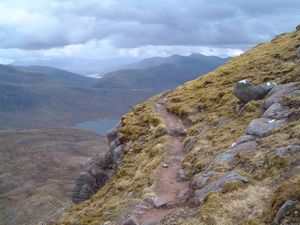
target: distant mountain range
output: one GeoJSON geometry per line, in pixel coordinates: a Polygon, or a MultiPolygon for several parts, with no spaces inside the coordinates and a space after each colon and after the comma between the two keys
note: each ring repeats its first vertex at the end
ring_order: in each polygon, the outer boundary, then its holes
{"type": "Polygon", "coordinates": [[[223,58],[212,56],[206,56],[194,53],[188,56],[175,55],[168,57],[157,57],[145,59],[133,64],[125,65],[126,69],[122,69],[105,74],[94,86],[101,88],[140,89],[147,89],[156,92],[173,88],[187,81],[192,80],[208,72],[225,63],[230,58],[223,58]]]}
{"type": "Polygon", "coordinates": [[[103,119],[117,119],[126,112],[134,105],[161,91],[173,88],[197,77],[214,69],[228,60],[217,57],[209,57],[197,54],[193,54],[189,56],[184,56],[174,55],[166,58],[158,57],[146,59],[124,66],[125,69],[115,71],[105,74],[103,78],[98,79],[86,77],[60,69],[43,66],[32,66],[0,65],[0,129],[24,129],[54,127],[71,126],[78,122],[90,120],[103,119]]]}

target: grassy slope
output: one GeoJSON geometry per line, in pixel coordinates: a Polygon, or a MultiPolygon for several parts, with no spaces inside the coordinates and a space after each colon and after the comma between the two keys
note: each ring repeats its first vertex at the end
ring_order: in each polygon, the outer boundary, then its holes
{"type": "MultiPolygon", "coordinates": [[[[255,84],[271,80],[281,83],[300,81],[300,64],[296,62],[295,49],[300,46],[300,31],[297,31],[281,35],[271,42],[262,44],[242,55],[237,57],[218,69],[204,76],[179,87],[169,94],[168,109],[172,112],[186,119],[191,125],[187,139],[197,137],[197,147],[186,156],[183,166],[186,171],[191,177],[205,168],[215,157],[219,153],[226,150],[238,137],[244,133],[246,127],[251,120],[259,116],[259,101],[253,101],[247,104],[244,113],[238,118],[235,108],[238,102],[232,93],[232,87],[238,81],[245,78],[250,78],[255,84]]],[[[269,223],[270,217],[287,198],[291,196],[298,197],[294,187],[299,186],[300,181],[299,174],[291,164],[292,158],[276,159],[274,152],[274,148],[299,142],[299,130],[300,124],[299,120],[278,130],[268,137],[262,138],[259,149],[255,155],[248,158],[242,155],[234,169],[252,178],[250,184],[239,189],[240,185],[232,185],[226,188],[228,193],[212,194],[201,208],[197,217],[186,219],[179,218],[185,213],[174,213],[175,223],[169,223],[165,220],[165,224],[260,224],[269,223]],[[283,188],[289,185],[293,188],[283,188]]],[[[132,148],[128,149],[117,175],[90,200],[76,206],[57,223],[60,224],[100,224],[125,212],[135,200],[127,198],[127,193],[134,190],[134,199],[142,199],[149,190],[155,179],[155,172],[164,156],[163,147],[168,140],[160,131],[164,121],[154,113],[153,106],[154,97],[145,103],[135,108],[123,118],[124,124],[122,128],[123,139],[132,141],[132,148]]],[[[216,179],[226,172],[229,168],[219,167],[212,168],[215,172],[213,179],[216,179]]]]}

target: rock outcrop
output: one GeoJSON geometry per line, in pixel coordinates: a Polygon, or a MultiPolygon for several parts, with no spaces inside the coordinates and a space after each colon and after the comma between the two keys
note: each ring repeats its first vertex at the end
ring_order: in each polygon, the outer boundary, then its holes
{"type": "Polygon", "coordinates": [[[71,193],[71,198],[74,203],[78,203],[88,199],[93,195],[106,183],[109,178],[117,169],[120,163],[123,156],[123,146],[120,138],[118,135],[120,124],[119,124],[107,133],[107,138],[109,142],[109,151],[105,153],[98,155],[92,159],[92,162],[89,170],[83,172],[76,178],[74,187],[71,193]]]}

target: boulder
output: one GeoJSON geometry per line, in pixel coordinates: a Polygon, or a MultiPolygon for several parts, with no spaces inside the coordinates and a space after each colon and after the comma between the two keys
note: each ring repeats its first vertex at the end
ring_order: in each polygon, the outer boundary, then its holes
{"type": "Polygon", "coordinates": [[[254,86],[249,80],[245,79],[238,82],[234,87],[233,92],[235,96],[239,99],[241,103],[245,104],[250,101],[253,100],[258,100],[264,98],[271,90],[276,84],[275,82],[269,82],[261,84],[254,86]]]}
{"type": "Polygon", "coordinates": [[[204,187],[208,182],[213,175],[213,172],[211,171],[208,172],[203,174],[198,174],[195,179],[193,183],[192,184],[192,185],[194,189],[200,189],[204,187]]]}
{"type": "Polygon", "coordinates": [[[210,193],[214,192],[218,192],[222,191],[224,186],[228,183],[234,181],[240,181],[246,183],[248,182],[248,178],[240,175],[238,173],[234,172],[230,172],[225,175],[217,180],[207,185],[201,189],[197,190],[194,192],[195,196],[195,205],[198,206],[204,202],[210,193]]]}
{"type": "Polygon", "coordinates": [[[296,203],[296,201],[288,200],[279,208],[279,209],[276,214],[272,222],[272,225],[279,225],[281,221],[289,211],[293,208],[296,203]]]}
{"type": "Polygon", "coordinates": [[[275,103],[281,103],[283,97],[288,95],[291,92],[297,89],[296,87],[296,83],[288,83],[286,84],[276,85],[269,93],[266,98],[266,99],[262,101],[260,106],[262,115],[271,105],[272,105],[275,103]]]}
{"type": "Polygon", "coordinates": [[[246,130],[246,134],[249,135],[253,135],[261,137],[265,136],[270,134],[274,129],[286,124],[287,122],[287,120],[286,119],[278,120],[263,118],[257,118],[259,119],[255,119],[250,122],[246,130]]]}
{"type": "Polygon", "coordinates": [[[247,141],[249,142],[240,143],[242,144],[235,145],[227,151],[218,155],[216,158],[216,163],[223,163],[227,161],[232,159],[236,154],[242,151],[249,151],[254,150],[257,146],[257,142],[255,141],[247,141]]]}
{"type": "Polygon", "coordinates": [[[262,117],[272,119],[280,119],[287,118],[289,114],[289,107],[283,106],[279,103],[274,103],[266,110],[262,116],[262,117]]]}
{"type": "Polygon", "coordinates": [[[289,145],[285,147],[283,147],[276,149],[276,155],[281,157],[287,155],[285,154],[294,153],[299,153],[300,151],[300,146],[298,145],[289,145]]]}
{"type": "Polygon", "coordinates": [[[140,225],[140,224],[134,216],[132,216],[130,217],[123,222],[122,225],[140,225]]]}

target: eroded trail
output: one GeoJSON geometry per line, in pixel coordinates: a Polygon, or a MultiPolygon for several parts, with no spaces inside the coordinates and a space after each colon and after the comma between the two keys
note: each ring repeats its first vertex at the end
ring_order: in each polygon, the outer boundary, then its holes
{"type": "MultiPolygon", "coordinates": [[[[145,211],[145,213],[141,214],[138,219],[141,224],[146,223],[150,221],[154,221],[158,222],[162,220],[171,210],[180,205],[180,203],[177,196],[179,192],[184,190],[188,188],[188,182],[177,181],[176,177],[177,173],[181,168],[181,162],[185,154],[183,146],[183,142],[184,136],[180,135],[172,135],[169,143],[167,147],[168,151],[168,155],[166,160],[163,165],[158,174],[155,193],[159,201],[167,200],[167,204],[161,207],[156,208],[152,206],[145,211]]],[[[167,111],[166,108],[167,96],[163,96],[158,100],[156,101],[155,106],[156,111],[165,119],[165,122],[168,129],[173,128],[179,128],[184,129],[184,126],[180,118],[177,117],[173,114],[167,111]]]]}

